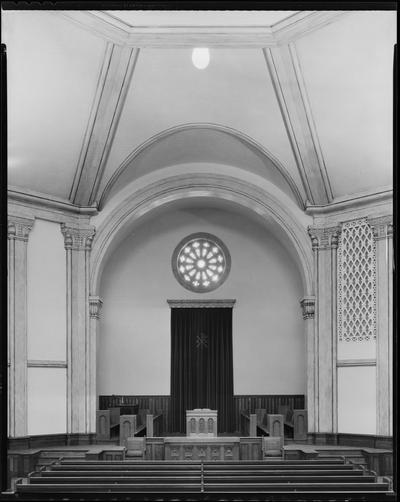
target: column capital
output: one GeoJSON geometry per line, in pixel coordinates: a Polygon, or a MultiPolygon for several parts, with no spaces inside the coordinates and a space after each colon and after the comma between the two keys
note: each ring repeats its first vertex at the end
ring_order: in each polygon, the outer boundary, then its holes
{"type": "Polygon", "coordinates": [[[10,216],[8,220],[8,239],[20,240],[27,242],[29,237],[30,230],[31,230],[34,224],[34,219],[19,217],[14,217],[10,216]]]}
{"type": "Polygon", "coordinates": [[[314,295],[309,297],[304,297],[301,301],[300,299],[300,304],[302,309],[303,319],[305,320],[310,319],[314,319],[315,315],[315,299],[314,295]]]}
{"type": "Polygon", "coordinates": [[[308,226],[308,232],[311,238],[312,246],[313,250],[338,248],[338,241],[341,230],[341,226],[322,227],[318,227],[308,226]]]}
{"type": "Polygon", "coordinates": [[[387,238],[393,236],[393,215],[387,215],[385,216],[376,217],[372,218],[368,218],[368,222],[372,229],[374,236],[375,241],[387,238]]]}
{"type": "Polygon", "coordinates": [[[88,226],[82,227],[70,225],[63,223],[61,226],[61,231],[64,237],[64,245],[66,250],[89,251],[91,250],[92,243],[95,233],[95,226],[88,226]]]}
{"type": "Polygon", "coordinates": [[[90,318],[95,319],[99,319],[100,317],[101,307],[102,309],[103,302],[100,297],[96,296],[89,296],[89,310],[90,318]]]}

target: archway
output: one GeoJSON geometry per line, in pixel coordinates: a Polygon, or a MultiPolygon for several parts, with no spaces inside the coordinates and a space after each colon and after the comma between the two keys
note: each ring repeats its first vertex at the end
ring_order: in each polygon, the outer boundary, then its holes
{"type": "MultiPolygon", "coordinates": [[[[188,176],[173,176],[165,179],[160,183],[153,183],[120,200],[98,228],[98,232],[93,248],[92,262],[91,293],[97,296],[100,292],[100,284],[104,266],[119,245],[138,223],[145,221],[181,202],[207,201],[215,204],[219,203],[239,208],[254,219],[262,223],[286,247],[293,258],[300,276],[304,295],[309,296],[312,292],[312,268],[311,251],[307,234],[303,224],[297,220],[292,208],[280,201],[272,189],[269,193],[260,188],[232,177],[200,174],[188,176]]],[[[300,305],[297,314],[300,319],[300,305]]]]}

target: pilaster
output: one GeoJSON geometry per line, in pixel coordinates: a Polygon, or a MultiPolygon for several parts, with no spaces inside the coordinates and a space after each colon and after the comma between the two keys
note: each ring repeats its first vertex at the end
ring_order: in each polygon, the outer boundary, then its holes
{"type": "Polygon", "coordinates": [[[303,318],[305,322],[306,351],[307,371],[307,380],[306,403],[309,430],[314,431],[316,426],[315,421],[316,400],[318,387],[317,386],[316,375],[317,363],[315,346],[316,348],[315,331],[315,297],[305,297],[300,302],[303,318]]]}
{"type": "Polygon", "coordinates": [[[100,317],[100,314],[103,303],[99,296],[89,296],[89,303],[90,327],[89,354],[89,358],[88,362],[90,379],[89,384],[88,405],[90,430],[96,433],[96,411],[98,408],[97,403],[96,380],[96,345],[98,334],[98,329],[100,317]]]}
{"type": "Polygon", "coordinates": [[[95,428],[91,429],[93,421],[90,416],[95,414],[95,409],[91,410],[90,402],[92,373],[94,369],[90,364],[87,355],[91,353],[91,342],[89,322],[89,262],[91,247],[95,231],[94,227],[63,224],[61,226],[66,252],[67,290],[67,433],[88,433],[95,432],[95,428]]]}
{"type": "Polygon", "coordinates": [[[9,368],[8,391],[8,437],[19,437],[27,435],[27,247],[29,235],[34,223],[34,219],[15,217],[10,217],[8,221],[8,352],[9,368]]]}
{"type": "Polygon", "coordinates": [[[315,379],[314,383],[316,391],[314,402],[314,431],[310,422],[309,432],[337,432],[337,396],[336,357],[337,346],[336,335],[336,317],[337,271],[337,250],[340,231],[339,225],[330,227],[309,227],[308,231],[311,238],[314,257],[314,269],[316,300],[316,310],[314,344],[315,379]]]}
{"type": "Polygon", "coordinates": [[[392,376],[393,371],[392,360],[393,352],[392,343],[393,321],[393,232],[393,218],[392,215],[375,218],[370,218],[369,223],[373,230],[376,248],[376,307],[377,329],[377,356],[376,360],[377,370],[377,435],[393,435],[393,412],[392,407],[393,403],[392,376]]]}

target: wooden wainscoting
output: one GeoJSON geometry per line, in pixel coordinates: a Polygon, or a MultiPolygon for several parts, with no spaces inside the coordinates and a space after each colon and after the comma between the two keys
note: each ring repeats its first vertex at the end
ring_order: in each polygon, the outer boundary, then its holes
{"type": "MultiPolygon", "coordinates": [[[[241,425],[241,413],[255,413],[255,409],[265,409],[267,414],[278,414],[280,406],[287,406],[293,409],[304,409],[305,401],[304,395],[279,394],[281,395],[235,395],[233,398],[234,418],[235,431],[239,432],[241,425]]],[[[165,433],[170,431],[169,425],[170,401],[170,396],[164,395],[103,395],[99,397],[99,409],[102,410],[120,406],[138,405],[140,409],[148,409],[150,413],[156,415],[162,413],[162,429],[165,433]]]]}

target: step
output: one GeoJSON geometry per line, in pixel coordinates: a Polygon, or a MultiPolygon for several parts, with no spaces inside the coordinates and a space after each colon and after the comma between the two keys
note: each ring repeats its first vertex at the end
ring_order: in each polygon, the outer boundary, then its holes
{"type": "MultiPolygon", "coordinates": [[[[144,492],[151,493],[159,492],[168,493],[176,491],[187,493],[199,492],[202,488],[198,483],[194,484],[187,483],[183,484],[172,483],[156,485],[142,484],[112,484],[108,483],[96,484],[89,484],[79,483],[75,484],[56,483],[52,484],[16,484],[17,493],[38,493],[42,492],[51,493],[138,493],[144,492]]],[[[303,493],[316,492],[369,492],[367,493],[388,491],[388,483],[372,483],[368,484],[356,483],[347,483],[343,484],[335,483],[317,483],[313,484],[305,483],[268,483],[253,485],[255,484],[220,484],[216,483],[204,485],[204,492],[209,493],[228,492],[243,493],[256,492],[260,493],[291,492],[299,492],[303,493]]]]}
{"type": "MultiPolygon", "coordinates": [[[[257,471],[244,471],[236,470],[232,473],[226,470],[217,471],[213,471],[204,470],[204,475],[211,476],[231,475],[236,476],[243,475],[248,475],[262,477],[267,477],[277,475],[288,476],[292,475],[301,476],[326,476],[330,475],[341,476],[364,476],[364,471],[355,469],[339,470],[306,470],[294,469],[290,470],[279,469],[265,471],[261,470],[257,471]]],[[[71,476],[75,477],[80,476],[100,476],[104,477],[111,476],[156,476],[183,475],[185,471],[173,470],[168,471],[154,470],[74,470],[59,470],[53,469],[40,472],[42,477],[50,477],[71,476]]],[[[191,475],[199,471],[188,470],[186,475],[191,475]]]]}
{"type": "Polygon", "coordinates": [[[88,484],[45,484],[20,484],[16,485],[16,489],[17,493],[28,493],[32,494],[37,493],[55,493],[59,494],[72,493],[128,493],[163,493],[172,493],[176,492],[185,493],[199,493],[201,490],[201,483],[192,484],[188,483],[182,484],[169,484],[154,485],[142,484],[119,485],[111,484],[98,484],[94,485],[88,484]]]}
{"type": "Polygon", "coordinates": [[[305,493],[310,492],[334,492],[343,491],[348,492],[367,491],[371,492],[384,491],[388,491],[388,483],[370,483],[366,484],[358,483],[287,483],[279,483],[273,484],[269,483],[257,484],[237,484],[239,483],[225,485],[220,483],[212,484],[208,483],[204,485],[204,491],[213,493],[218,492],[225,492],[246,493],[255,491],[259,493],[280,491],[285,492],[301,492],[305,493]]]}
{"type": "MultiPolygon", "coordinates": [[[[349,484],[359,483],[366,484],[375,482],[375,476],[353,477],[343,478],[339,476],[316,477],[312,476],[307,477],[291,476],[271,476],[266,480],[262,478],[243,476],[236,477],[232,476],[220,477],[205,477],[204,482],[206,485],[227,483],[232,484],[246,484],[263,485],[267,482],[268,484],[297,483],[319,484],[324,483],[331,483],[340,484],[351,483],[349,484]]],[[[138,476],[112,476],[103,478],[101,483],[128,484],[147,484],[194,483],[201,483],[201,476],[200,473],[196,476],[174,476],[162,477],[150,476],[146,477],[138,476]]],[[[67,483],[85,483],[97,484],[99,480],[95,477],[90,476],[84,477],[55,477],[51,478],[38,476],[29,478],[31,484],[51,484],[56,483],[60,484],[67,483]]]]}
{"type": "MultiPolygon", "coordinates": [[[[201,475],[199,471],[198,476],[161,476],[163,477],[151,476],[144,477],[140,476],[111,476],[102,478],[102,483],[112,483],[135,484],[151,484],[190,483],[201,483],[201,475]]],[[[28,481],[32,484],[65,483],[88,483],[97,484],[99,480],[98,478],[90,476],[82,477],[84,476],[72,477],[68,476],[56,477],[46,477],[39,476],[35,477],[30,477],[28,481]]]]}

